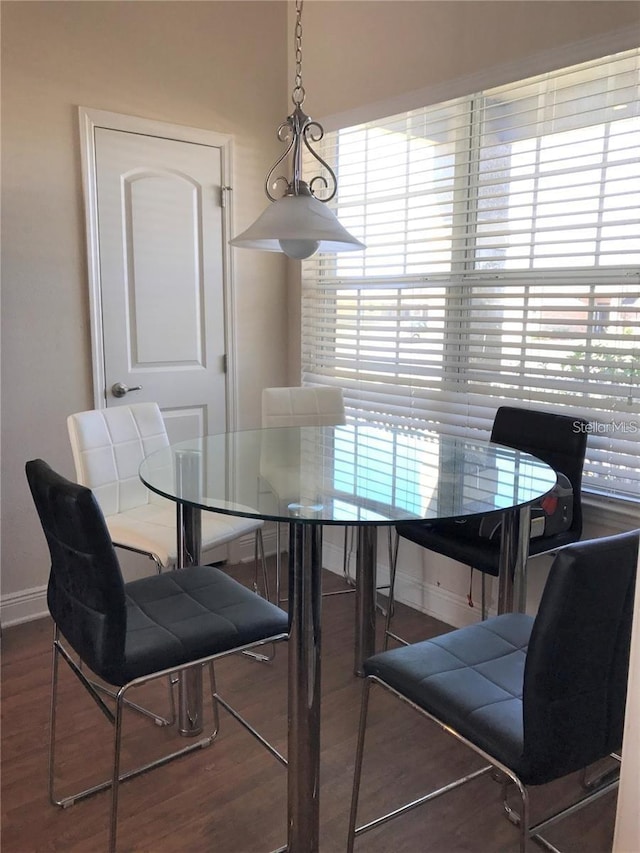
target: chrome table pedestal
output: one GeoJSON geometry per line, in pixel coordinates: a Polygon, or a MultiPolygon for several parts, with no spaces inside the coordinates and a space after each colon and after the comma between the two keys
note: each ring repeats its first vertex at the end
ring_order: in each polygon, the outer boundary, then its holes
{"type": "MultiPolygon", "coordinates": [[[[178,504],[178,566],[199,562],[201,510],[290,524],[289,571],[290,638],[288,643],[289,761],[287,852],[292,853],[318,853],[320,834],[320,735],[322,530],[329,525],[358,527],[358,539],[354,671],[362,675],[362,662],[375,652],[375,583],[377,527],[415,519],[454,518],[500,510],[504,512],[501,546],[499,611],[524,610],[526,589],[524,572],[529,524],[527,504],[550,491],[556,476],[543,462],[514,449],[426,433],[413,434],[363,425],[278,428],[231,432],[175,444],[152,453],[141,465],[140,478],[150,490],[178,504]],[[262,492],[258,484],[272,477],[282,488],[262,492]]],[[[202,672],[182,673],[179,682],[179,731],[184,736],[197,735],[202,726],[202,672]]]]}

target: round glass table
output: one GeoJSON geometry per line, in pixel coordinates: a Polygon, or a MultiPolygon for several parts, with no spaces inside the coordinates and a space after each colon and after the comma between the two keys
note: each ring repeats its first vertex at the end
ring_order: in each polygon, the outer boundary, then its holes
{"type": "MultiPolygon", "coordinates": [[[[362,661],[375,652],[375,574],[378,528],[406,520],[454,518],[503,511],[498,610],[525,609],[525,569],[529,535],[529,505],[554,488],[557,475],[547,464],[524,452],[506,447],[428,433],[349,425],[325,427],[288,427],[231,432],[167,446],[144,459],[139,475],[148,488],[178,504],[178,551],[180,567],[200,560],[200,512],[208,511],[289,523],[289,699],[288,848],[296,853],[317,852],[319,843],[319,800],[322,528],[326,525],[349,525],[357,527],[355,670],[360,675],[362,661]]],[[[188,685],[188,696],[198,695],[197,685],[188,685]]],[[[200,717],[185,710],[185,720],[200,717]]]]}

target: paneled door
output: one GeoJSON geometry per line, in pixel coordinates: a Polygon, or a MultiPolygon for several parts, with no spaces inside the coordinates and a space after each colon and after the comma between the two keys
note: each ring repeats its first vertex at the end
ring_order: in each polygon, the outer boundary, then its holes
{"type": "Polygon", "coordinates": [[[162,409],[172,441],[224,431],[227,426],[226,407],[225,236],[222,147],[104,126],[94,122],[91,127],[93,168],[86,171],[95,188],[93,249],[94,289],[94,381],[104,386],[96,389],[96,397],[109,407],[140,401],[157,401],[162,409]]]}

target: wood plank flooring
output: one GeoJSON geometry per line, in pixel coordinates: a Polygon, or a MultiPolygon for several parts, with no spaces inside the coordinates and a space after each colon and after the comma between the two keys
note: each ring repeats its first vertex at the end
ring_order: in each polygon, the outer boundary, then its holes
{"type": "MultiPolygon", "coordinates": [[[[286,843],[286,771],[223,711],[221,733],[212,746],[124,784],[121,789],[118,851],[159,853],[266,853],[286,843]]],[[[48,804],[47,771],[51,625],[47,619],[4,629],[2,661],[2,853],[98,853],[106,848],[108,793],[99,794],[64,810],[48,804]]],[[[415,713],[378,689],[373,696],[361,798],[360,820],[367,820],[481,765],[476,757],[415,713]]],[[[344,853],[362,682],[353,676],[354,595],[341,595],[323,599],[321,822],[321,853],[344,853]]],[[[357,853],[504,853],[517,850],[517,832],[501,814],[500,785],[483,777],[468,786],[360,838],[356,844],[357,853]]],[[[110,771],[111,728],[69,674],[63,670],[60,719],[63,734],[59,742],[61,793],[93,783],[110,771]]],[[[279,646],[275,661],[266,665],[235,655],[216,666],[219,691],[280,749],[286,752],[286,645],[279,646]]],[[[550,838],[566,853],[606,853],[611,850],[615,812],[615,795],[609,795],[548,833],[550,838]]],[[[129,713],[126,728],[123,755],[129,767],[142,758],[158,755],[177,739],[175,734],[129,713]]],[[[411,641],[447,631],[445,625],[400,605],[394,627],[411,641]]],[[[577,786],[576,778],[532,791],[533,817],[570,799],[577,786]]],[[[143,702],[155,708],[166,709],[166,684],[145,688],[143,702]]],[[[251,568],[242,565],[228,570],[245,583],[251,575],[251,568]]],[[[326,574],[326,588],[342,584],[335,576],[326,574]]]]}

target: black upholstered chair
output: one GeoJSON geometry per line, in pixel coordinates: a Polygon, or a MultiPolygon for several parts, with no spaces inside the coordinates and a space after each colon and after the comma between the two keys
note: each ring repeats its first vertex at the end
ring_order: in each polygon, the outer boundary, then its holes
{"type": "MultiPolygon", "coordinates": [[[[507,406],[497,409],[490,438],[491,442],[525,451],[541,459],[569,481],[572,491],[570,522],[564,529],[556,533],[530,538],[529,557],[549,552],[579,540],[582,530],[581,483],[588,433],[586,421],[576,417],[507,406]]],[[[431,551],[441,554],[482,572],[482,617],[486,618],[485,589],[485,575],[499,576],[500,535],[479,535],[477,519],[469,519],[401,522],[395,526],[397,535],[431,551]]],[[[385,649],[390,637],[402,643],[406,642],[390,630],[390,621],[393,610],[398,548],[396,539],[395,553],[391,563],[389,604],[385,629],[385,649]]],[[[494,515],[499,521],[499,512],[494,515]]]]}
{"type": "MultiPolygon", "coordinates": [[[[520,813],[505,804],[508,816],[519,825],[521,853],[527,841],[570,811],[566,809],[531,827],[527,786],[546,784],[617,752],[621,749],[640,530],[569,545],[555,556],[535,620],[529,615],[518,613],[503,614],[432,639],[377,654],[364,662],[365,681],[355,772],[348,849],[352,852],[356,836],[391,819],[390,814],[355,829],[370,687],[378,683],[438,724],[489,762],[486,766],[395,811],[394,817],[490,771],[513,783],[520,795],[520,813]]],[[[602,787],[580,799],[580,807],[603,793],[602,787]]]]}
{"type": "MultiPolygon", "coordinates": [[[[150,576],[125,584],[104,517],[91,490],[62,478],[40,459],[26,463],[26,475],[50,550],[51,566],[47,596],[49,610],[55,624],[50,732],[49,787],[51,802],[62,807],[107,788],[111,788],[109,851],[115,851],[119,782],[211,743],[217,733],[219,704],[237,714],[215,690],[212,661],[224,655],[288,638],[288,614],[212,566],[197,566],[150,576]],[[182,679],[189,670],[209,663],[215,727],[213,733],[138,769],[121,774],[120,763],[123,714],[129,689],[180,669],[182,679]],[[57,709],[58,661],[63,658],[114,727],[113,777],[84,791],[58,799],[55,794],[55,754],[57,709]],[[86,667],[115,689],[115,710],[103,699],[104,694],[85,673],[86,667]],[[78,654],[81,664],[77,664],[72,653],[78,654]]],[[[235,717],[283,763],[287,761],[240,717],[235,717]]]]}

